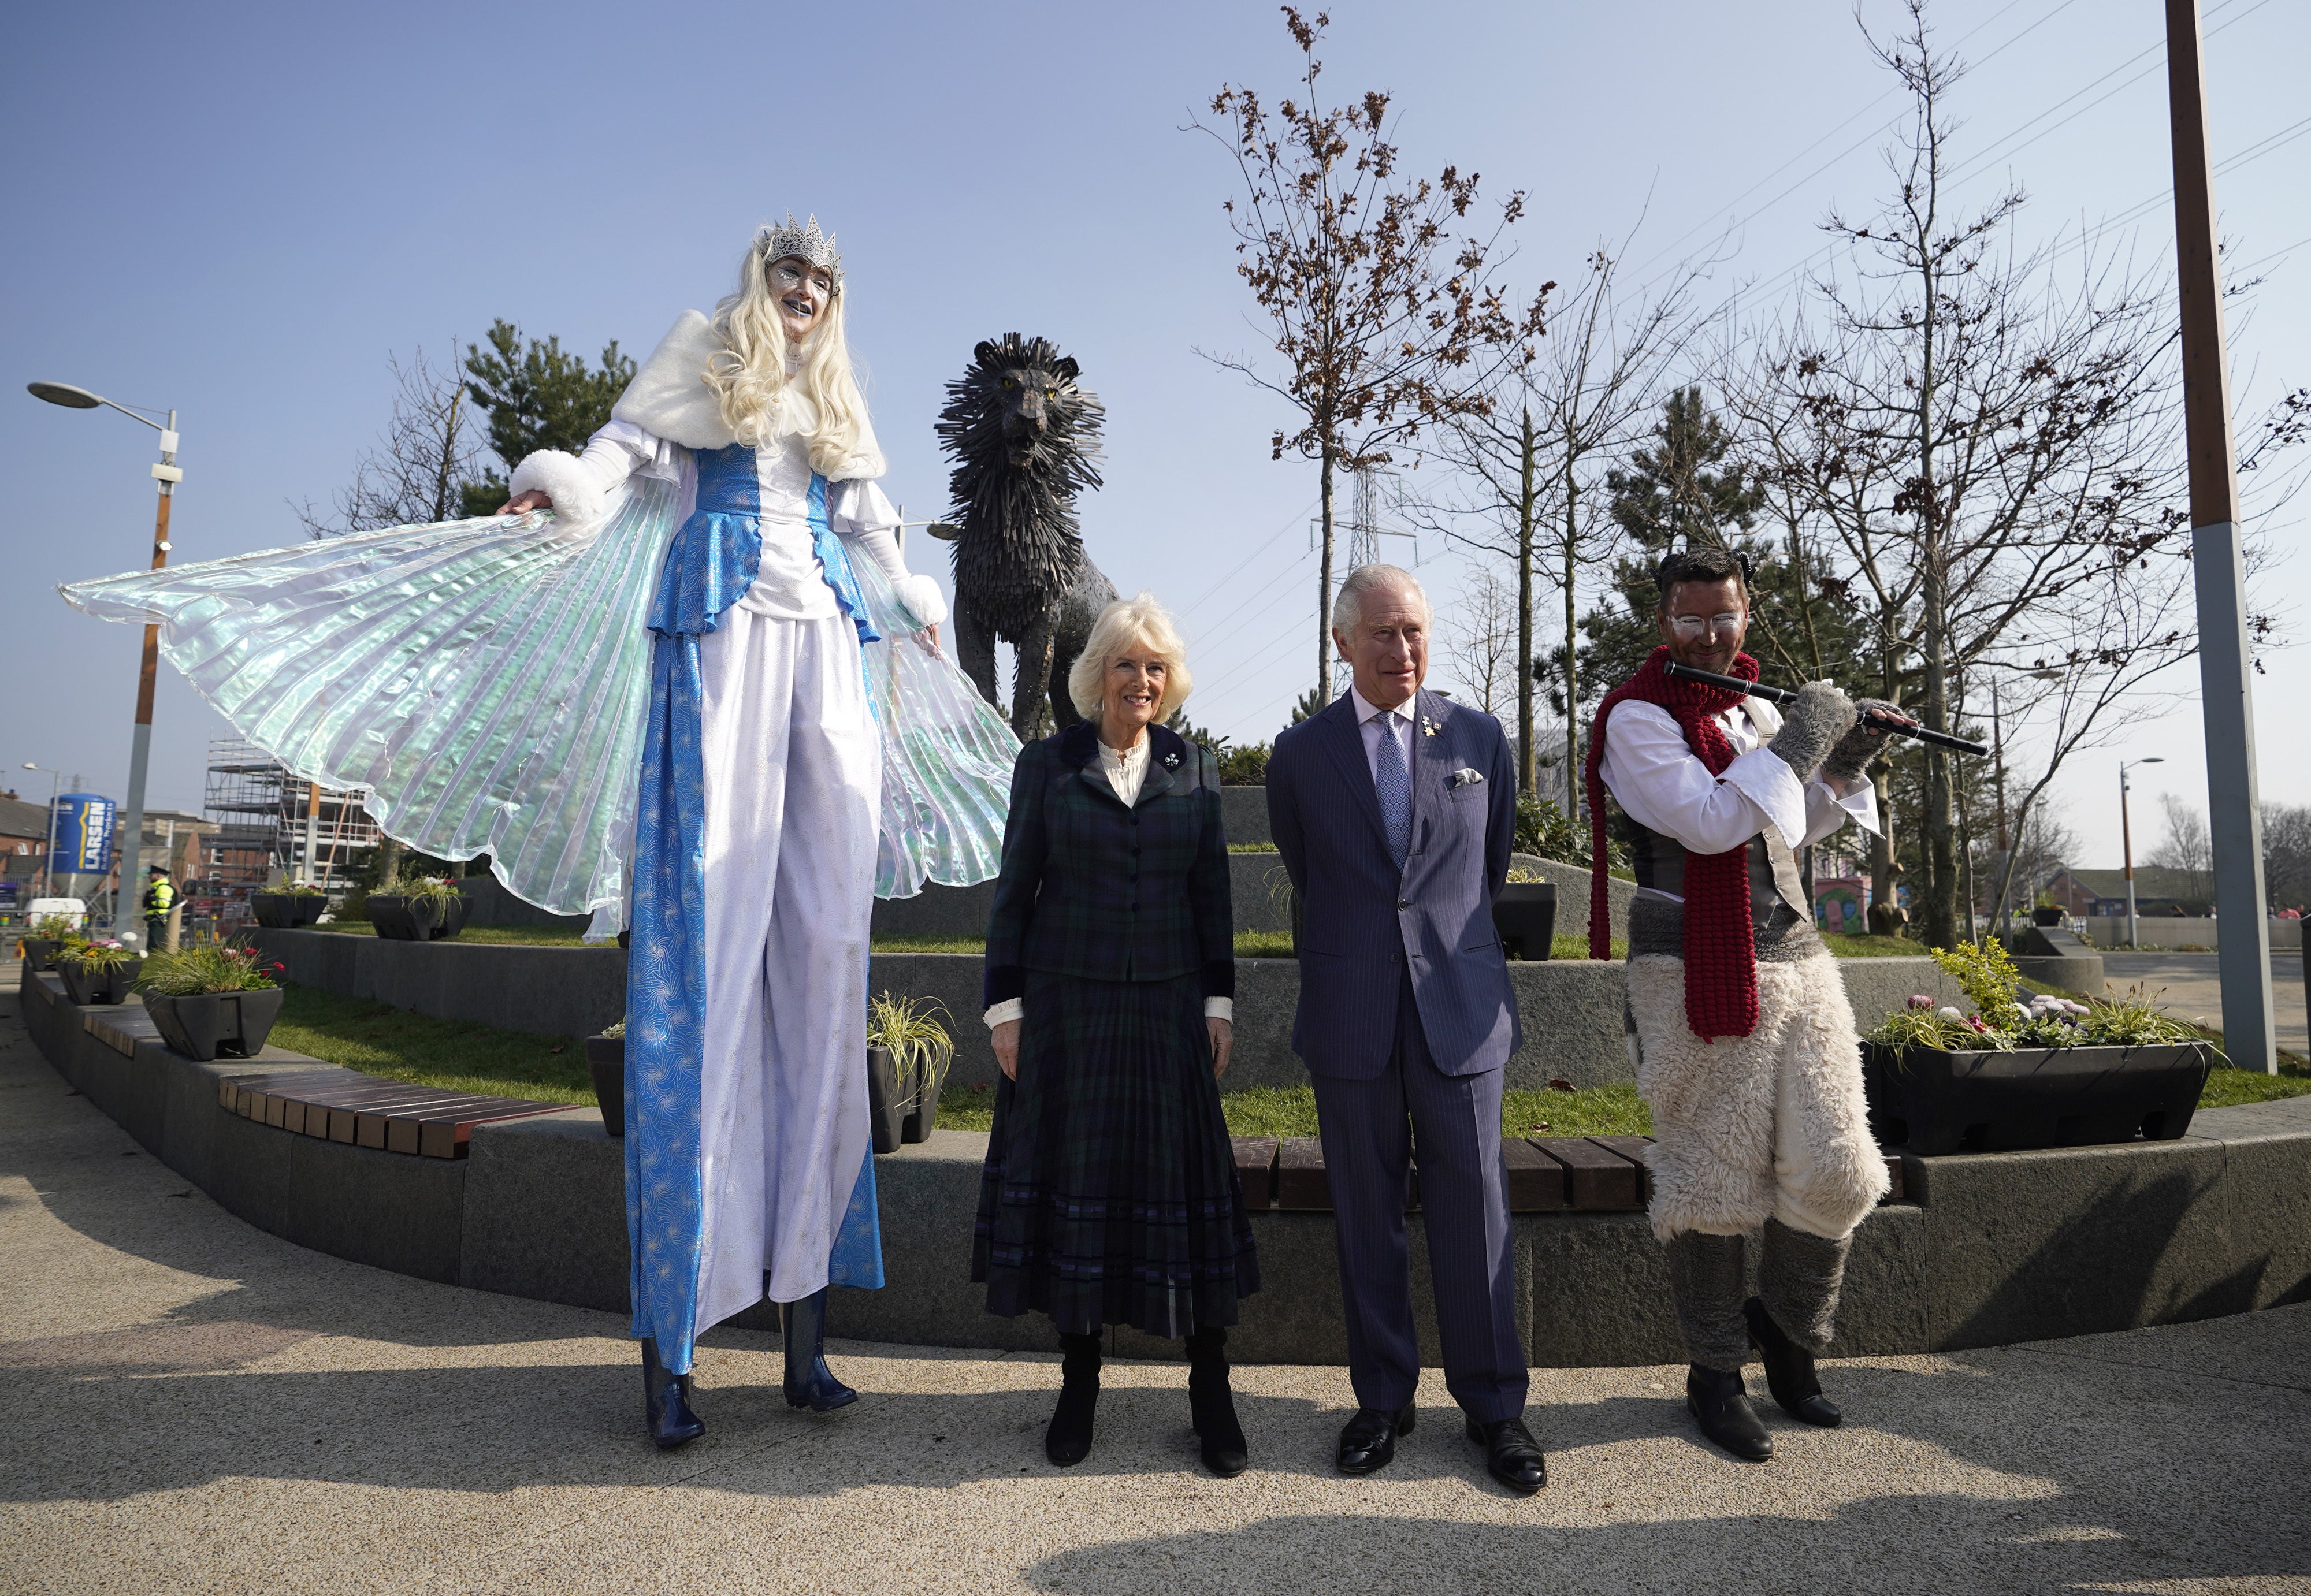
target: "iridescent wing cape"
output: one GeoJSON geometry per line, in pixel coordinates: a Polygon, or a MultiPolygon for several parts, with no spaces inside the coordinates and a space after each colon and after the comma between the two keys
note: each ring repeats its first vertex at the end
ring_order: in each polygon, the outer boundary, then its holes
{"type": "MultiPolygon", "coordinates": [[[[162,655],[244,736],[305,781],[370,791],[369,810],[387,833],[423,853],[455,860],[487,853],[493,874],[519,897],[556,913],[595,915],[594,935],[615,934],[624,914],[651,652],[645,618],[680,504],[676,483],[639,475],[624,484],[597,531],[571,536],[549,512],[393,528],[156,571],[127,574],[62,587],[66,601],[101,619],[159,624],[162,655]]],[[[881,641],[866,646],[867,671],[884,735],[883,810],[876,895],[911,897],[928,882],[965,885],[996,875],[1016,738],[949,659],[913,637],[919,628],[871,558],[850,562],[881,641]]]]}

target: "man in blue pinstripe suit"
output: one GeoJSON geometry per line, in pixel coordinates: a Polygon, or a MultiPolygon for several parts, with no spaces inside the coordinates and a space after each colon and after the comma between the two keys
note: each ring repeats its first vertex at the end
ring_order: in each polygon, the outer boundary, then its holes
{"type": "Polygon", "coordinates": [[[1431,606],[1409,572],[1374,563],[1348,573],[1330,618],[1336,642],[1355,673],[1352,693],[1279,737],[1266,775],[1271,826],[1301,907],[1301,988],[1294,1044],[1312,1078],[1335,1220],[1352,1380],[1359,1408],[1340,1434],[1337,1463],[1344,1473],[1368,1474],[1391,1461],[1398,1435],[1412,1430],[1420,1361],[1411,1304],[1405,1207],[1415,1142],[1446,1382],[1495,1479],[1524,1495],[1545,1485],[1545,1459],[1522,1418],[1529,1378],[1514,1317],[1512,1242],[1500,1137],[1504,1061],[1521,1042],[1519,1017],[1490,909],[1507,871],[1514,829],[1515,772],[1499,722],[1424,691],[1431,606]]]}

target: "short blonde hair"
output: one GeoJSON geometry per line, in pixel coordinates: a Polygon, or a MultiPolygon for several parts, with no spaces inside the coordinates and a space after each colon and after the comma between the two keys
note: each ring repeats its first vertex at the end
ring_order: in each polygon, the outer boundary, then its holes
{"type": "Polygon", "coordinates": [[[1165,664],[1166,690],[1153,719],[1158,723],[1167,722],[1192,692],[1192,680],[1184,658],[1184,644],[1170,616],[1151,592],[1143,590],[1132,599],[1112,602],[1102,611],[1083,650],[1070,667],[1068,685],[1070,700],[1079,715],[1094,719],[1102,710],[1103,677],[1112,658],[1139,646],[1156,655],[1165,664]]]}

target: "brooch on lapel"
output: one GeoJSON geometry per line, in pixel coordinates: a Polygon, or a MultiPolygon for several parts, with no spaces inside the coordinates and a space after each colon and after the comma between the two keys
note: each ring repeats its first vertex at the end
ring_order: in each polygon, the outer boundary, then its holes
{"type": "Polygon", "coordinates": [[[1423,715],[1422,720],[1422,730],[1424,736],[1434,737],[1439,734],[1441,728],[1438,723],[1423,715]]]}
{"type": "Polygon", "coordinates": [[[1451,772],[1450,784],[1454,789],[1483,783],[1486,779],[1482,773],[1470,767],[1463,767],[1451,772]]]}
{"type": "Polygon", "coordinates": [[[1181,763],[1181,757],[1176,752],[1164,754],[1163,762],[1167,770],[1176,770],[1181,763]]]}

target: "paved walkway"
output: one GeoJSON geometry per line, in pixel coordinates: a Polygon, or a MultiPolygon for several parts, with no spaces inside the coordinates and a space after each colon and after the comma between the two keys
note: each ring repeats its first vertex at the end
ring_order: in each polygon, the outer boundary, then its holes
{"type": "MultiPolygon", "coordinates": [[[[2171,1014],[2221,1028],[2221,997],[2217,953],[2138,952],[2106,951],[2103,955],[2106,982],[2111,992],[2121,995],[2138,984],[2171,1014]]],[[[2299,1053],[2311,1052],[2311,1033],[2307,1033],[2307,1009],[2302,953],[2291,949],[2271,954],[2275,1025],[2279,1045],[2299,1053]]]]}
{"type": "Polygon", "coordinates": [[[1042,1462],[1039,1437],[1058,1379],[1051,1359],[850,1344],[832,1348],[839,1371],[868,1394],[851,1410],[814,1418],[782,1406],[774,1340],[719,1332],[701,1361],[706,1439],[664,1457],[640,1440],[634,1356],[614,1317],[397,1278],[290,1246],[222,1213],[65,1086],[24,1037],[9,992],[0,1011],[0,1591],[255,1592],[258,1590],[974,1592],[1717,1592],[2311,1591],[2311,1307],[2144,1332],[1951,1355],[1840,1363],[1829,1378],[1854,1422],[1835,1433],[1773,1422],[1783,1456],[1753,1468],[1701,1447],[1674,1400],[1681,1369],[1536,1371],[1532,1414],[1557,1483],[1533,1500],[1511,1497],[1483,1478],[1435,1376],[1424,1384],[1420,1426],[1385,1475],[1350,1482],[1328,1467],[1349,1393],[1341,1370],[1272,1366],[1238,1372],[1256,1470],[1233,1482],[1199,1473],[1177,1366],[1112,1367],[1093,1458],[1066,1473],[1042,1462]]]}

